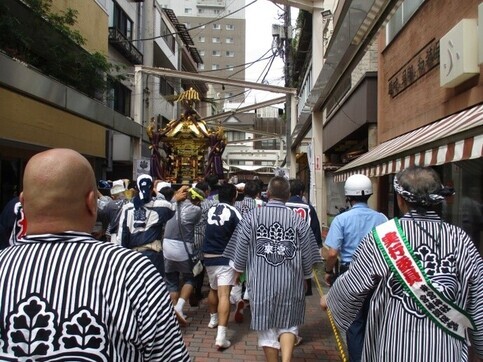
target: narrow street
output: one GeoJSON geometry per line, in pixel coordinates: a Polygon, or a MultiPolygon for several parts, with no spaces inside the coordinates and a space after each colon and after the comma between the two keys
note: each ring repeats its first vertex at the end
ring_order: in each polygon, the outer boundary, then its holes
{"type": "MultiPolygon", "coordinates": [[[[245,321],[240,324],[234,322],[234,309],[233,305],[228,328],[228,338],[233,345],[225,351],[217,351],[214,345],[216,329],[208,329],[209,315],[206,297],[201,303],[199,307],[191,307],[185,310],[188,317],[189,326],[182,328],[184,339],[193,361],[198,362],[208,361],[215,362],[228,361],[232,362],[251,361],[265,361],[263,350],[257,346],[257,333],[249,329],[250,321],[250,308],[245,309],[245,321]]],[[[319,305],[319,295],[314,284],[313,295],[306,298],[306,312],[305,323],[300,329],[300,335],[303,339],[301,344],[295,348],[292,361],[342,361],[337,346],[336,340],[326,312],[322,311],[319,305]]]]}

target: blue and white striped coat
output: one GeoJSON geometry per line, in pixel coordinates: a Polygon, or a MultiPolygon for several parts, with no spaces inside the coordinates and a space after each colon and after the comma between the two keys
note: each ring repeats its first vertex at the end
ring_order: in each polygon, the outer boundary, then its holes
{"type": "MultiPolygon", "coordinates": [[[[396,362],[419,361],[451,362],[468,361],[468,346],[445,332],[426,316],[407,293],[388,266],[377,246],[373,237],[370,233],[361,242],[354,255],[349,270],[337,279],[327,295],[327,303],[337,325],[345,331],[354,319],[368,292],[375,289],[370,305],[365,336],[362,361],[387,361],[396,362]]],[[[471,332],[472,344],[479,355],[483,357],[483,261],[470,238],[462,229],[444,222],[433,212],[429,212],[423,217],[413,212],[400,219],[401,226],[409,242],[432,284],[449,300],[467,312],[474,320],[477,330],[471,332]]]]}
{"type": "Polygon", "coordinates": [[[60,234],[32,235],[19,240],[16,245],[0,251],[0,361],[34,360],[143,361],[189,361],[189,357],[180,332],[166,286],[159,273],[148,259],[135,252],[111,243],[97,241],[85,233],[68,232],[60,234]]]}
{"type": "Polygon", "coordinates": [[[321,261],[317,245],[309,225],[301,218],[281,202],[270,200],[265,207],[254,209],[243,216],[223,255],[231,260],[231,265],[238,271],[247,271],[247,287],[250,303],[252,316],[251,321],[251,328],[255,330],[266,330],[272,328],[287,328],[302,325],[304,321],[305,303],[304,279],[311,279],[314,264],[321,261]]]}

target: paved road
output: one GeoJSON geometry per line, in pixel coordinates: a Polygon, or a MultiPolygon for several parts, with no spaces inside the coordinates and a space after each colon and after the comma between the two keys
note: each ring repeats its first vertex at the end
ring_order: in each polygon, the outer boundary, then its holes
{"type": "MultiPolygon", "coordinates": [[[[264,355],[262,349],[257,347],[257,334],[249,329],[250,313],[248,308],[245,312],[245,321],[240,324],[234,322],[234,310],[232,310],[229,323],[227,336],[232,343],[231,347],[223,351],[217,351],[214,344],[217,329],[209,329],[207,325],[209,321],[209,315],[207,307],[207,300],[203,299],[199,307],[184,308],[190,324],[182,329],[185,342],[194,361],[199,362],[207,361],[214,362],[228,361],[232,362],[251,361],[264,361],[264,355]]],[[[335,338],[327,314],[320,309],[318,294],[314,284],[314,296],[308,296],[306,301],[307,305],[305,323],[300,330],[300,335],[303,339],[302,343],[295,348],[293,361],[341,361],[335,338]]]]}

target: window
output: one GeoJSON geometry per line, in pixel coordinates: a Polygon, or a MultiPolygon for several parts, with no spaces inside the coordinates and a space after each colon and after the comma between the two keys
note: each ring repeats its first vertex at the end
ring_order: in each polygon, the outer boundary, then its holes
{"type": "Polygon", "coordinates": [[[175,90],[173,86],[165,79],[164,78],[160,78],[159,80],[160,82],[159,91],[162,96],[170,96],[175,94],[175,90]]]}
{"type": "Polygon", "coordinates": [[[216,23],[213,23],[212,26],[214,30],[219,30],[221,29],[221,25],[216,23]]]}
{"type": "Polygon", "coordinates": [[[199,29],[205,29],[205,25],[200,23],[199,25],[199,29]]]}
{"type": "Polygon", "coordinates": [[[198,39],[198,40],[200,43],[204,43],[205,41],[205,37],[204,36],[200,36],[198,39]]]}
{"type": "Polygon", "coordinates": [[[191,28],[191,24],[189,23],[184,23],[184,24],[188,30],[189,29],[191,28]]]}
{"type": "Polygon", "coordinates": [[[171,50],[174,54],[175,48],[175,39],[172,33],[171,33],[164,20],[161,19],[161,28],[160,33],[162,37],[167,45],[171,50]]]}
{"type": "Polygon", "coordinates": [[[481,181],[483,174],[483,166],[476,159],[444,164],[435,169],[443,180],[459,180],[455,185],[456,193],[450,203],[444,204],[442,210],[445,221],[458,225],[470,235],[475,245],[481,253],[482,242],[480,237],[481,227],[481,212],[478,208],[482,206],[478,201],[483,193],[481,181]]]}
{"type": "Polygon", "coordinates": [[[246,163],[246,161],[242,160],[230,160],[230,164],[233,165],[245,165],[246,163]]]}
{"type": "Polygon", "coordinates": [[[226,68],[228,71],[233,71],[234,70],[234,66],[232,65],[227,65],[226,68]]]}
{"type": "Polygon", "coordinates": [[[109,96],[107,102],[109,107],[122,114],[126,116],[131,116],[130,112],[131,110],[131,90],[118,81],[111,82],[111,88],[109,91],[109,96]]]}
{"type": "Polygon", "coordinates": [[[220,43],[220,37],[213,37],[212,39],[212,43],[220,43]]]}
{"type": "Polygon", "coordinates": [[[279,149],[279,140],[277,139],[273,139],[271,140],[262,140],[259,144],[259,148],[256,149],[279,149]]]}
{"type": "Polygon", "coordinates": [[[230,24],[226,24],[226,30],[234,30],[235,29],[234,25],[230,24]]]}
{"type": "Polygon", "coordinates": [[[113,26],[127,38],[128,40],[132,40],[133,21],[132,21],[118,4],[114,2],[114,7],[113,26]]]}
{"type": "Polygon", "coordinates": [[[221,56],[221,51],[217,50],[213,50],[212,53],[213,56],[219,56],[217,57],[221,56]]]}
{"type": "Polygon", "coordinates": [[[192,12],[192,8],[185,8],[184,11],[185,14],[191,14],[192,12]]]}
{"type": "Polygon", "coordinates": [[[228,37],[227,39],[226,37],[226,43],[229,44],[233,44],[234,42],[233,38],[232,37],[228,37]]]}
{"type": "Polygon", "coordinates": [[[213,64],[212,66],[212,70],[219,70],[220,68],[219,64],[213,64]]]}
{"type": "Polygon", "coordinates": [[[235,56],[235,52],[233,51],[226,51],[226,57],[233,57],[235,56]]]}
{"type": "Polygon", "coordinates": [[[204,64],[198,64],[198,70],[204,70],[205,68],[204,64]]]}
{"type": "Polygon", "coordinates": [[[204,55],[205,57],[205,51],[203,50],[199,50],[199,55],[203,57],[204,55]]]}
{"type": "Polygon", "coordinates": [[[401,5],[388,22],[386,26],[386,45],[388,45],[395,37],[398,33],[410,19],[416,11],[422,4],[425,0],[404,0],[401,5]]]}
{"type": "MultiPolygon", "coordinates": [[[[246,136],[244,132],[234,131],[226,131],[225,134],[227,141],[236,141],[245,140],[246,138],[246,136]]],[[[244,161],[243,162],[244,164],[244,161]]]]}

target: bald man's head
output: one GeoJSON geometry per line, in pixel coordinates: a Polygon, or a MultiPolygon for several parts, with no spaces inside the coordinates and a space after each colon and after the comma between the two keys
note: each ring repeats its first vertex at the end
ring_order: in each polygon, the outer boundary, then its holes
{"type": "Polygon", "coordinates": [[[23,205],[28,225],[26,234],[55,233],[72,230],[77,231],[91,232],[96,219],[97,199],[95,177],[90,163],[79,153],[70,149],[52,149],[47,151],[37,154],[30,159],[25,169],[23,186],[24,190],[20,198],[23,205]]]}

